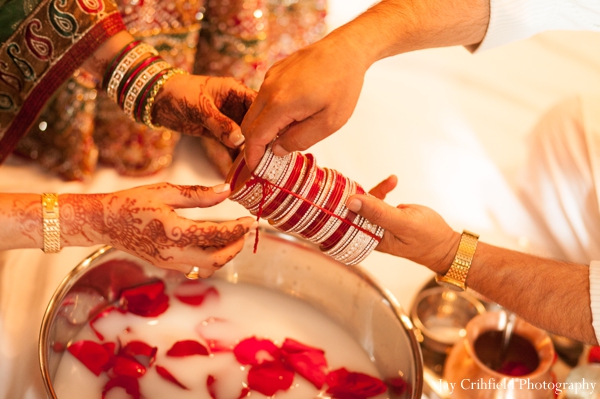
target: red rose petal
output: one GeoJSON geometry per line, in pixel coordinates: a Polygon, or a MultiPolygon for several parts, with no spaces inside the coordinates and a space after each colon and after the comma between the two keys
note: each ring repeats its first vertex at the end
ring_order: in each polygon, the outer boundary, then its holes
{"type": "Polygon", "coordinates": [[[104,346],[96,342],[92,341],[82,340],[69,345],[68,351],[98,377],[105,367],[110,361],[111,357],[104,346]]]}
{"type": "Polygon", "coordinates": [[[140,363],[136,360],[132,358],[124,356],[116,356],[114,366],[112,367],[112,371],[115,375],[132,377],[135,378],[139,378],[143,376],[146,372],[146,368],[140,363]]]}
{"type": "Polygon", "coordinates": [[[121,307],[131,313],[145,317],[155,317],[165,312],[168,308],[169,297],[164,292],[165,287],[164,282],[159,280],[151,283],[123,290],[120,297],[120,303],[121,307]]]}
{"type": "Polygon", "coordinates": [[[592,346],[589,351],[588,356],[588,362],[591,363],[600,363],[600,346],[592,346]]]}
{"type": "Polygon", "coordinates": [[[52,346],[53,351],[59,353],[59,352],[63,352],[65,349],[65,345],[61,342],[56,341],[56,342],[53,343],[52,346]]]}
{"type": "Polygon", "coordinates": [[[290,388],[293,382],[294,376],[294,371],[288,366],[278,361],[273,362],[266,362],[254,365],[249,370],[247,379],[249,388],[265,395],[270,396],[274,395],[278,390],[286,390],[290,388]]]}
{"type": "Polygon", "coordinates": [[[148,359],[147,363],[148,367],[152,365],[156,358],[157,351],[157,347],[153,347],[141,341],[129,341],[119,352],[119,354],[135,358],[139,361],[141,357],[147,357],[148,359]]]}
{"type": "Polygon", "coordinates": [[[164,379],[182,388],[182,389],[189,390],[189,388],[188,388],[180,382],[165,368],[161,366],[157,365],[155,365],[158,374],[164,379]]]}
{"type": "Polygon", "coordinates": [[[103,263],[101,267],[97,267],[87,272],[76,284],[73,288],[80,287],[84,288],[90,287],[98,291],[106,298],[109,303],[115,301],[124,288],[135,286],[146,283],[150,280],[145,274],[142,266],[132,261],[119,259],[116,259],[103,263]]]}
{"type": "Polygon", "coordinates": [[[116,376],[118,377],[111,378],[105,385],[102,392],[102,399],[106,399],[106,394],[112,389],[116,387],[120,387],[125,389],[126,393],[130,395],[134,399],[139,399],[141,398],[138,379],[134,378],[125,376],[116,376]]]}
{"type": "Polygon", "coordinates": [[[380,394],[387,392],[387,386],[379,379],[362,373],[348,371],[344,368],[340,368],[329,373],[326,381],[329,387],[326,392],[332,395],[332,398],[341,399],[362,399],[371,397],[380,394]]]}
{"type": "Polygon", "coordinates": [[[216,394],[214,390],[214,386],[213,386],[216,381],[215,377],[211,375],[209,375],[208,374],[206,383],[207,389],[211,398],[213,399],[217,399],[216,394]]]}
{"type": "Polygon", "coordinates": [[[194,306],[200,306],[204,302],[207,297],[211,295],[219,297],[219,292],[215,287],[211,286],[207,287],[206,283],[199,280],[192,281],[186,281],[182,283],[177,287],[175,289],[173,294],[178,300],[186,304],[194,306]]]}
{"type": "Polygon", "coordinates": [[[400,377],[395,377],[397,378],[387,379],[385,382],[386,384],[392,392],[398,395],[401,395],[409,389],[409,384],[404,379],[400,377]]]}
{"type": "Polygon", "coordinates": [[[116,344],[112,342],[108,342],[102,344],[106,351],[109,356],[109,360],[103,367],[103,371],[107,371],[113,367],[115,362],[116,356],[115,354],[116,344]]]}
{"type": "Polygon", "coordinates": [[[167,352],[167,356],[174,357],[182,357],[196,355],[201,355],[205,356],[209,355],[208,349],[199,342],[192,340],[183,340],[175,343],[167,352]]]}
{"type": "Polygon", "coordinates": [[[265,339],[258,339],[253,337],[240,341],[236,346],[233,351],[236,358],[241,364],[248,365],[256,365],[268,361],[278,360],[280,356],[280,350],[272,341],[265,339]]]}
{"type": "Polygon", "coordinates": [[[283,358],[292,366],[295,371],[314,385],[317,389],[321,389],[326,381],[327,373],[327,361],[324,355],[324,351],[320,349],[308,346],[292,339],[287,338],[282,345],[281,350],[283,358]]]}
{"type": "Polygon", "coordinates": [[[111,306],[104,309],[91,319],[89,323],[90,327],[94,332],[98,338],[98,339],[103,340],[104,340],[104,336],[95,328],[94,323],[100,319],[106,316],[112,312],[117,311],[123,314],[126,314],[125,310],[118,308],[114,306],[111,306]]]}
{"type": "Polygon", "coordinates": [[[237,399],[241,399],[245,398],[249,396],[251,391],[249,388],[245,387],[241,390],[241,392],[237,399]]]}

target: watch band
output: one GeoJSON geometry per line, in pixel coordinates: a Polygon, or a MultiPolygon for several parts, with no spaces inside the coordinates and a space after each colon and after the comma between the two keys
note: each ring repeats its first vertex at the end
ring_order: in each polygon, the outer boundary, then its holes
{"type": "Polygon", "coordinates": [[[54,193],[44,193],[42,196],[42,206],[43,228],[43,245],[44,243],[43,251],[46,253],[56,253],[61,250],[60,239],[60,223],[59,216],[58,195],[54,193]]]}
{"type": "Polygon", "coordinates": [[[466,290],[466,279],[476,250],[479,237],[477,234],[464,230],[462,234],[457,252],[451,266],[444,276],[438,275],[436,277],[436,282],[440,283],[454,289],[463,291],[466,290]]]}

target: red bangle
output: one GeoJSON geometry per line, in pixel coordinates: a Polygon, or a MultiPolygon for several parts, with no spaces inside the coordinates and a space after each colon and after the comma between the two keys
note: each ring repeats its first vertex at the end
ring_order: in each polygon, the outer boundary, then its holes
{"type": "Polygon", "coordinates": [[[122,59],[126,54],[129,51],[142,42],[139,40],[134,40],[124,47],[113,59],[109,64],[103,76],[102,84],[101,86],[104,91],[107,89],[110,78],[113,74],[117,66],[122,59]]]}
{"type": "Polygon", "coordinates": [[[146,67],[153,62],[162,58],[159,56],[152,56],[145,59],[141,62],[131,71],[125,77],[122,82],[118,89],[118,100],[117,102],[122,109],[126,93],[128,90],[128,86],[133,82],[138,74],[146,67]]]}

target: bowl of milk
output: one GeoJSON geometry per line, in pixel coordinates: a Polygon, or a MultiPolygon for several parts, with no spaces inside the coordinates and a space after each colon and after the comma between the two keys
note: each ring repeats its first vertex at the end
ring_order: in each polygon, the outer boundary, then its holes
{"type": "Polygon", "coordinates": [[[411,322],[394,297],[359,266],[347,266],[323,254],[317,247],[284,233],[261,227],[257,252],[253,251],[255,233],[251,233],[242,252],[209,279],[189,281],[180,273],[157,268],[121,251],[108,247],[97,250],[73,269],[60,284],[48,305],[42,324],[39,345],[39,361],[48,397],[54,399],[186,398],[233,399],[246,397],[291,399],[328,398],[422,398],[423,368],[420,349],[411,322]],[[240,352],[246,343],[258,343],[249,362],[240,352]],[[344,389],[353,391],[344,395],[344,389]]]}

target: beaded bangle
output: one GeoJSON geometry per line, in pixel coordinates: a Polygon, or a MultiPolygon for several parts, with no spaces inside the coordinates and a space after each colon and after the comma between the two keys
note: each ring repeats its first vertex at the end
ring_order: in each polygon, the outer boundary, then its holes
{"type": "Polygon", "coordinates": [[[155,48],[145,43],[135,41],[126,46],[118,56],[113,61],[108,69],[103,80],[104,87],[108,95],[113,101],[117,102],[117,97],[118,89],[127,73],[133,65],[140,60],[142,56],[149,54],[154,56],[159,55],[155,48]]]}
{"type": "Polygon", "coordinates": [[[152,63],[153,63],[163,59],[158,56],[152,56],[146,58],[142,61],[129,70],[127,72],[118,87],[117,92],[117,103],[122,109],[123,107],[125,98],[129,87],[139,73],[152,63]]]}
{"type": "Polygon", "coordinates": [[[146,84],[139,95],[135,105],[134,116],[136,121],[140,123],[144,123],[143,122],[144,107],[147,101],[148,96],[156,82],[172,69],[172,68],[162,70],[152,77],[146,84]]]}
{"type": "Polygon", "coordinates": [[[162,71],[171,68],[171,65],[167,62],[161,59],[156,60],[151,62],[144,68],[139,71],[135,76],[131,84],[126,89],[125,87],[126,92],[123,104],[123,109],[126,115],[135,120],[134,111],[139,96],[144,86],[156,75],[162,71]]]}
{"type": "Polygon", "coordinates": [[[185,71],[177,68],[172,68],[158,79],[153,85],[151,89],[150,93],[147,98],[141,101],[140,106],[143,110],[141,121],[150,128],[154,129],[160,126],[152,123],[152,110],[156,96],[157,96],[160,90],[169,79],[178,74],[188,74],[185,71]]]}
{"type": "Polygon", "coordinates": [[[108,65],[103,76],[101,88],[106,91],[110,79],[114,73],[118,65],[122,60],[128,52],[141,43],[141,40],[134,40],[125,46],[116,54],[108,65]]]}

